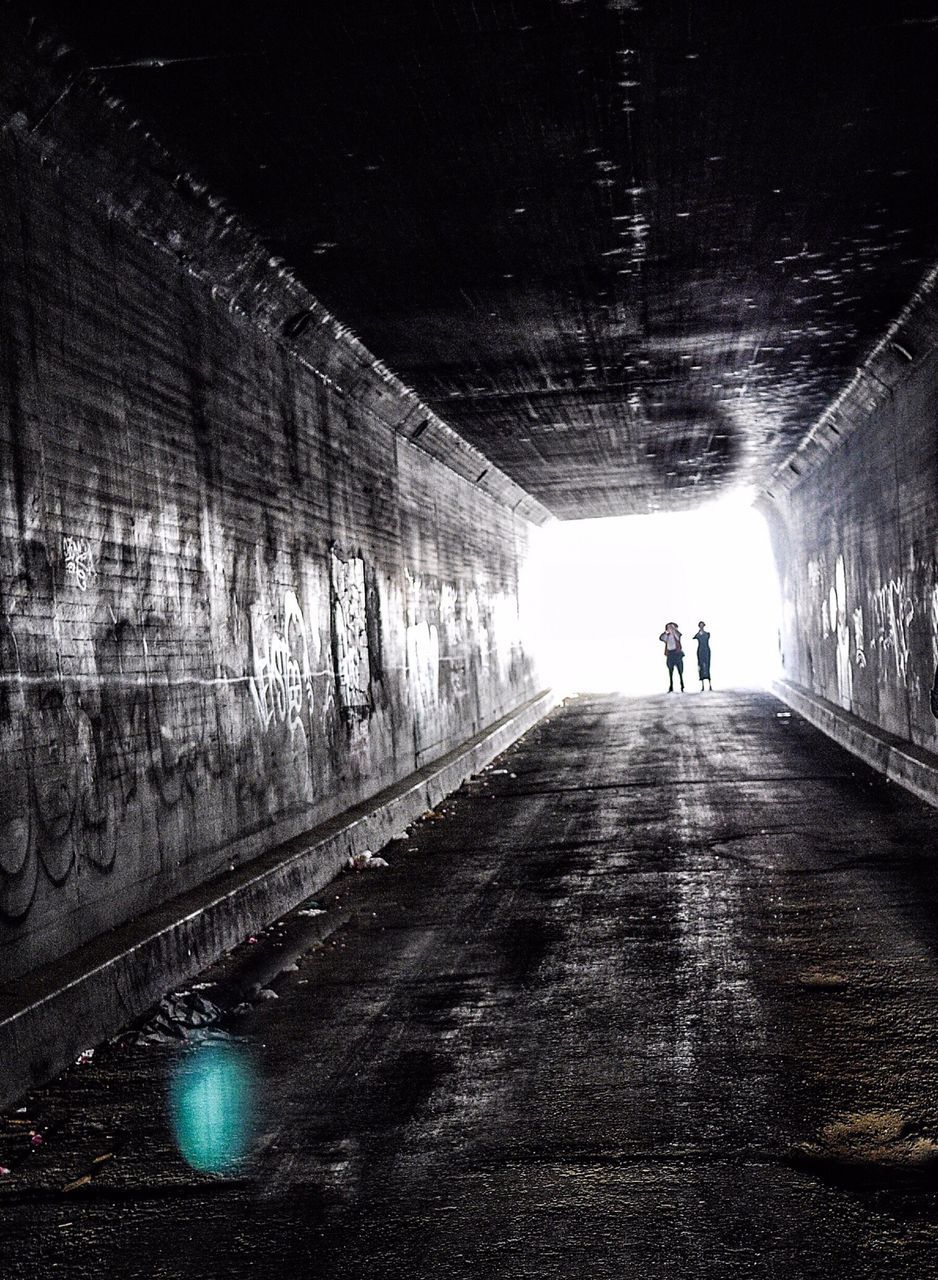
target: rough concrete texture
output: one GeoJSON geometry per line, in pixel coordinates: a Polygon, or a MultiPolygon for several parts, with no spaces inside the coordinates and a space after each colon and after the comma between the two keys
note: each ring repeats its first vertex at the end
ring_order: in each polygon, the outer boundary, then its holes
{"type": "MultiPolygon", "coordinates": [[[[0,1231],[9,1276],[219,1277],[234,1274],[340,1277],[570,1277],[729,1280],[743,1276],[918,1280],[938,1274],[936,909],[935,812],[871,773],[767,694],[576,700],[537,727],[493,767],[384,852],[389,868],[341,878],[313,905],[344,927],[297,958],[298,917],[284,921],[242,952],[258,980],[247,1011],[225,1023],[248,1041],[226,1046],[255,1064],[254,1151],[221,1176],[194,1172],[176,1152],[164,1102],[167,1074],[197,1069],[193,1047],[105,1048],[8,1116],[0,1129],[0,1231]]],[[[243,961],[238,954],[205,976],[210,998],[229,999],[243,961]]]]}
{"type": "Polygon", "coordinates": [[[327,822],[152,909],[28,975],[0,985],[0,1108],[12,1105],[26,1091],[64,1069],[88,1042],[110,1036],[156,1001],[167,987],[184,984],[214,959],[321,889],[350,860],[382,846],[441,800],[545,714],[557,702],[554,695],[545,692],[445,756],[327,822]]]}
{"type": "Polygon", "coordinates": [[[782,588],[781,654],[785,679],[897,738],[933,754],[938,750],[938,721],[931,705],[938,661],[938,315],[935,272],[931,276],[843,394],[773,480],[761,505],[769,520],[782,588]]]}
{"type": "Polygon", "coordinates": [[[938,756],[885,733],[839,707],[788,682],[774,681],[773,688],[777,695],[812,724],[891,781],[899,784],[930,804],[938,806],[938,756]]]}
{"type": "Polygon", "coordinates": [[[519,582],[532,529],[524,494],[464,445],[447,467],[409,439],[428,419],[412,396],[275,264],[235,220],[197,190],[92,82],[67,79],[68,64],[40,67],[10,33],[6,14],[0,157],[8,180],[0,209],[0,329],[0,450],[0,960],[13,977],[347,808],[444,754],[537,691],[519,612],[519,582]]]}

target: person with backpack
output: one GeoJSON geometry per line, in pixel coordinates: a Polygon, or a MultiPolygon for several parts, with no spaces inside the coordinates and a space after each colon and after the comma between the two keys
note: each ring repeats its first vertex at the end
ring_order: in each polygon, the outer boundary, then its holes
{"type": "Polygon", "coordinates": [[[680,691],[684,693],[683,668],[683,662],[684,654],[681,642],[681,633],[676,622],[667,622],[663,632],[658,639],[663,642],[669,677],[669,694],[674,692],[673,682],[675,668],[678,672],[680,683],[680,691]]]}

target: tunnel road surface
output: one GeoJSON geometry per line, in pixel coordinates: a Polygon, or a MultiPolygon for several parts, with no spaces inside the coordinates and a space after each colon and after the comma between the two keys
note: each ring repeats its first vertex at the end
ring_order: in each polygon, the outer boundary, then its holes
{"type": "MultiPolygon", "coordinates": [[[[223,1175],[191,1169],[175,1148],[165,1105],[167,1073],[194,1058],[192,1048],[106,1046],[2,1120],[0,1150],[20,1153],[0,1184],[1,1274],[10,1277],[377,1277],[532,1277],[572,1280],[768,1277],[938,1277],[938,814],[868,771],[766,693],[573,699],[385,852],[389,868],[342,875],[320,898],[341,925],[267,986],[280,998],[257,999],[225,1024],[240,1036],[219,1051],[246,1053],[255,1064],[257,1109],[252,1153],[223,1175]]],[[[264,931],[251,955],[274,963],[290,932],[287,923],[264,931]]]]}

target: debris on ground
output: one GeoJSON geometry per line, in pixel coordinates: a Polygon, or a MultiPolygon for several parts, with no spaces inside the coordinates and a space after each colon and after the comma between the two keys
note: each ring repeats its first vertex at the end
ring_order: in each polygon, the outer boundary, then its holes
{"type": "Polygon", "coordinates": [[[205,997],[191,991],[181,991],[165,996],[140,1025],[116,1038],[120,1046],[166,1044],[177,1044],[183,1041],[205,1039],[226,1039],[229,1035],[214,1025],[223,1017],[223,1009],[205,997]]]}
{"type": "Polygon", "coordinates": [[[62,1188],[63,1194],[67,1194],[89,1184],[92,1180],[92,1174],[86,1174],[69,1183],[62,1188]]]}
{"type": "Polygon", "coordinates": [[[930,1170],[938,1166],[938,1142],[923,1134],[903,1115],[894,1110],[847,1113],[823,1126],[816,1142],[804,1144],[796,1149],[796,1155],[801,1161],[818,1166],[839,1166],[847,1169],[893,1171],[930,1170]]]}
{"type": "Polygon", "coordinates": [[[817,969],[810,969],[799,973],[800,984],[805,988],[810,990],[829,991],[841,990],[849,986],[849,979],[840,972],[827,972],[817,969]]]}
{"type": "Polygon", "coordinates": [[[389,866],[388,862],[380,856],[375,856],[369,849],[349,857],[348,864],[349,869],[358,871],[385,868],[389,866]]]}
{"type": "Polygon", "coordinates": [[[300,909],[295,913],[299,916],[308,917],[315,917],[326,913],[325,909],[316,907],[317,908],[306,908],[300,909]]]}
{"type": "Polygon", "coordinates": [[[107,1152],[92,1158],[90,1171],[81,1175],[61,1188],[64,1195],[86,1186],[90,1184],[105,1168],[115,1157],[115,1152],[107,1152]]]}
{"type": "Polygon", "coordinates": [[[94,1056],[95,1048],[88,1048],[81,1051],[75,1061],[75,1066],[84,1066],[90,1064],[94,1056]]]}

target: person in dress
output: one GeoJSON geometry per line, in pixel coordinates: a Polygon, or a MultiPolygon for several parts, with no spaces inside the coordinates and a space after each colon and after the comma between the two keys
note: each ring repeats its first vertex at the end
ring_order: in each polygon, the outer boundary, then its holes
{"type": "Polygon", "coordinates": [[[710,675],[710,633],[705,629],[706,625],[704,621],[699,621],[698,630],[694,637],[697,643],[697,657],[699,677],[701,685],[701,691],[705,691],[704,686],[705,680],[711,692],[712,686],[710,675]]]}

